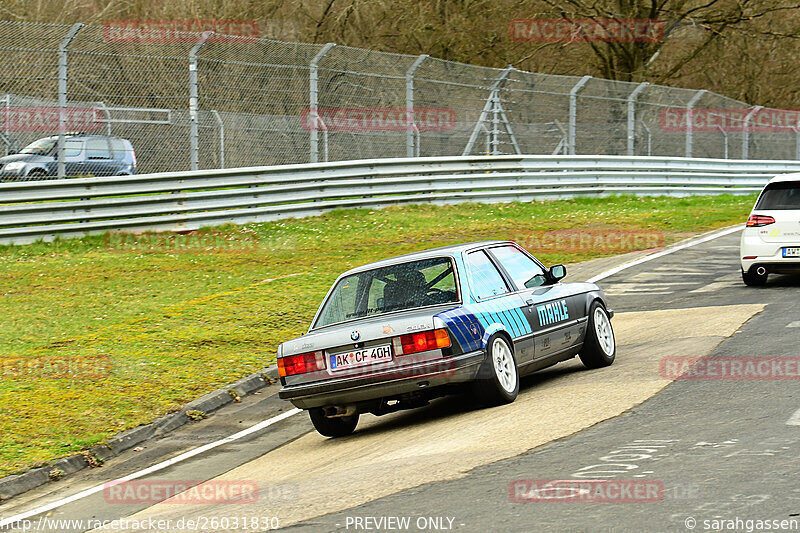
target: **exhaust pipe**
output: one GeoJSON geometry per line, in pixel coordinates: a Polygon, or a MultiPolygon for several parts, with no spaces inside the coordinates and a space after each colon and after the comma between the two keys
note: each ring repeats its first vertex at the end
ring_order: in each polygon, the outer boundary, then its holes
{"type": "Polygon", "coordinates": [[[348,406],[331,406],[323,408],[324,413],[326,417],[330,418],[334,418],[352,416],[358,413],[354,405],[350,405],[348,406]]]}
{"type": "Polygon", "coordinates": [[[763,276],[767,274],[767,271],[765,267],[763,266],[758,266],[756,269],[756,274],[760,276],[763,276]]]}

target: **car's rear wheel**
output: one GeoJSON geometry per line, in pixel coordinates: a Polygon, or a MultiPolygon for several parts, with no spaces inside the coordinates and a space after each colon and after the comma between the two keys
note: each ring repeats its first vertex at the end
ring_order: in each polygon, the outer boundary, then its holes
{"type": "Polygon", "coordinates": [[[326,417],[322,408],[313,408],[308,411],[312,423],[316,430],[322,435],[328,437],[341,437],[349,435],[353,433],[359,420],[359,414],[341,417],[326,417]]]}
{"type": "Polygon", "coordinates": [[[35,169],[30,172],[27,177],[30,179],[32,179],[36,180],[41,179],[47,176],[47,173],[43,170],[39,169],[35,169]]]}
{"type": "Polygon", "coordinates": [[[748,272],[742,271],[742,278],[744,283],[749,286],[761,286],[765,285],[768,277],[768,271],[763,267],[757,267],[755,268],[751,268],[748,272]]]}
{"type": "Polygon", "coordinates": [[[587,334],[579,356],[584,365],[588,368],[599,368],[611,365],[615,358],[616,345],[612,326],[605,308],[595,300],[590,307],[587,334]]]}
{"type": "Polygon", "coordinates": [[[474,386],[475,395],[480,402],[490,405],[497,405],[514,402],[519,391],[519,377],[512,347],[506,338],[501,335],[493,335],[487,344],[487,355],[474,386]]]}

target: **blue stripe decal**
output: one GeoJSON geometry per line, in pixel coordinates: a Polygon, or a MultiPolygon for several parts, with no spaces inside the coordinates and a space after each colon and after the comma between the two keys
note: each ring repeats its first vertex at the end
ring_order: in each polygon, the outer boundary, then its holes
{"type": "Polygon", "coordinates": [[[438,315],[445,323],[449,328],[464,351],[470,351],[474,350],[473,346],[475,343],[470,334],[465,320],[463,311],[457,308],[438,315]]]}
{"type": "Polygon", "coordinates": [[[509,316],[500,302],[494,301],[496,302],[492,302],[501,321],[501,322],[508,332],[512,334],[512,337],[517,337],[518,335],[515,327],[513,327],[509,316]]]}
{"type": "Polygon", "coordinates": [[[504,314],[508,317],[509,324],[510,324],[514,333],[515,338],[522,336],[522,328],[518,323],[515,315],[512,308],[504,310],[504,314]]]}
{"type": "Polygon", "coordinates": [[[522,329],[520,325],[517,321],[515,316],[513,312],[513,308],[507,308],[505,311],[506,316],[508,317],[509,323],[514,331],[514,337],[516,338],[522,336],[522,329]]]}
{"type": "Polygon", "coordinates": [[[478,312],[477,314],[476,312],[476,316],[484,329],[485,330],[489,327],[489,322],[483,313],[478,312]]]}
{"type": "Polygon", "coordinates": [[[482,309],[481,315],[483,316],[487,323],[487,325],[500,322],[499,318],[493,314],[490,308],[489,302],[486,302],[481,305],[482,309]]]}
{"type": "Polygon", "coordinates": [[[460,337],[459,341],[464,351],[471,351],[474,342],[471,337],[465,315],[459,312],[454,314],[452,318],[452,323],[455,327],[453,329],[457,330],[460,337]]]}
{"type": "Polygon", "coordinates": [[[505,322],[508,328],[509,327],[513,337],[516,338],[520,336],[521,334],[519,330],[518,326],[511,315],[507,310],[503,310],[502,312],[505,319],[505,322]]]}
{"type": "Polygon", "coordinates": [[[520,308],[514,308],[512,311],[521,325],[521,328],[524,334],[532,333],[531,332],[530,326],[528,322],[525,318],[520,308]]]}

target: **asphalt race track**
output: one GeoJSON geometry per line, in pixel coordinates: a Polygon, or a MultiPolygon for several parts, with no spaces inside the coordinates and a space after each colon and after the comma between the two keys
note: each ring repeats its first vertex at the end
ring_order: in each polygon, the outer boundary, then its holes
{"type": "MultiPolygon", "coordinates": [[[[617,314],[613,320],[618,342],[617,360],[610,368],[588,371],[577,361],[566,362],[524,379],[515,404],[482,410],[463,397],[444,398],[422,409],[380,417],[364,416],[354,436],[329,441],[314,433],[305,414],[290,415],[264,428],[138,479],[145,481],[194,480],[222,486],[244,482],[258,487],[256,501],[167,503],[115,499],[102,489],[27,518],[28,531],[86,531],[87,520],[129,519],[127,526],[109,525],[99,531],[159,531],[130,525],[158,521],[179,532],[178,520],[194,519],[208,531],[262,531],[278,525],[292,531],[672,531],[747,530],[747,520],[800,520],[800,395],[797,379],[779,372],[797,368],[800,278],[771,276],[767,288],[747,288],[741,281],[737,262],[738,232],[634,266],[599,282],[617,314]],[[677,379],[668,365],[705,355],[730,365],[769,357],[769,375],[729,374],[727,379],[714,379],[711,365],[704,379],[677,379]],[[257,528],[233,527],[233,518],[249,519],[257,528]],[[565,490],[532,490],[554,481],[565,490]],[[83,520],[70,526],[54,520],[83,520]]],[[[187,426],[137,452],[131,451],[99,469],[86,470],[8,501],[0,507],[3,518],[35,510],[230,435],[291,409],[275,397],[278,387],[272,387],[201,422],[187,426]]],[[[567,280],[581,280],[598,273],[582,270],[569,273],[567,280]]]]}

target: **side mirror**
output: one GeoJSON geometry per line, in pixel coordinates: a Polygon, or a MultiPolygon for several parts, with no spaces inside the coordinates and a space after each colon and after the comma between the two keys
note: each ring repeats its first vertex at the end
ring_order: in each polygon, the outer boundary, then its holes
{"type": "Polygon", "coordinates": [[[549,274],[551,278],[556,281],[563,279],[566,275],[566,267],[562,264],[552,266],[549,270],[549,274]]]}

